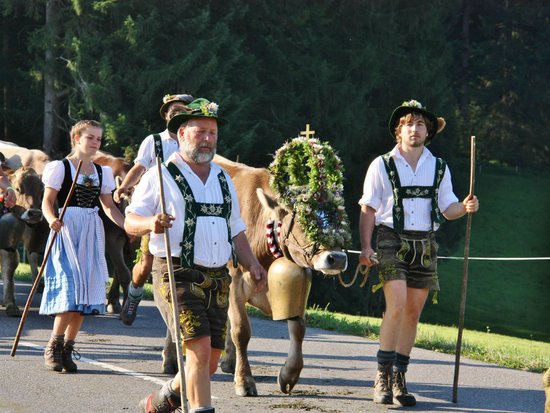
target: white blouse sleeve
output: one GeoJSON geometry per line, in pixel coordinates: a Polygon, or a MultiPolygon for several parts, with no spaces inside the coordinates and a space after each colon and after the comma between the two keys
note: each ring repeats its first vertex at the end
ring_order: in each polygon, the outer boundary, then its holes
{"type": "Polygon", "coordinates": [[[59,191],[62,185],[64,179],[65,173],[65,169],[64,165],[62,161],[56,160],[57,161],[52,161],[46,164],[42,174],[42,180],[45,186],[59,191]]]}
{"type": "Polygon", "coordinates": [[[103,194],[110,194],[116,187],[116,186],[112,170],[112,168],[108,166],[102,166],[102,185],[100,193],[103,194]]]}

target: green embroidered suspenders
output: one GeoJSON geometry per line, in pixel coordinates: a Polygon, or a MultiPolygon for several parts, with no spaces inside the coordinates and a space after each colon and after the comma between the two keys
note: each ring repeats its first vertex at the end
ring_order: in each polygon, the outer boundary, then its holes
{"type": "Polygon", "coordinates": [[[446,164],[441,158],[436,158],[436,165],[433,186],[401,186],[399,177],[395,163],[389,152],[382,156],[382,157],[392,188],[394,200],[393,211],[393,218],[394,230],[398,232],[402,232],[404,228],[404,221],[403,198],[431,198],[432,210],[431,215],[432,219],[432,223],[441,223],[445,220],[438,206],[438,198],[439,188],[445,172],[446,164]]]}
{"type": "Polygon", "coordinates": [[[185,201],[186,209],[185,222],[182,241],[180,244],[182,248],[181,253],[181,267],[192,268],[194,261],[194,254],[195,236],[197,217],[202,216],[222,217],[226,220],[228,236],[228,241],[232,248],[232,257],[234,265],[238,265],[235,251],[233,247],[230,225],[230,221],[232,201],[226,177],[222,171],[217,175],[220,185],[224,201],[220,204],[216,203],[204,203],[196,202],[192,191],[186,179],[174,163],[170,162],[165,165],[175,181],[185,201]]]}
{"type": "Polygon", "coordinates": [[[155,157],[160,157],[161,161],[164,162],[163,150],[162,145],[162,141],[160,135],[161,134],[153,134],[155,157]]]}

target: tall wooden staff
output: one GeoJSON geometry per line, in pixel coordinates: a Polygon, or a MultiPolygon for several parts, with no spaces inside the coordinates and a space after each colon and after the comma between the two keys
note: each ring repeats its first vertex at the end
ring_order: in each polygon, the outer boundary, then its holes
{"type": "MultiPolygon", "coordinates": [[[[169,234],[169,228],[165,228],[164,231],[166,258],[168,269],[170,292],[172,299],[172,312],[174,328],[172,335],[176,342],[177,359],[180,378],[180,394],[183,412],[188,413],[188,407],[186,397],[186,389],[185,374],[184,370],[185,364],[183,357],[182,342],[180,331],[180,322],[179,318],[176,285],[171,256],[171,250],[169,234]]],[[[157,155],[156,160],[158,176],[161,208],[162,214],[166,214],[166,208],[164,194],[164,190],[160,157],[157,155]]]]}
{"type": "MultiPolygon", "coordinates": [[[[467,222],[465,239],[464,258],[463,279],[461,295],[459,319],[458,334],[455,353],[455,364],[452,402],[457,404],[458,383],[460,360],[462,340],[462,336],[464,323],[465,308],[467,291],[468,265],[471,230],[472,214],[470,211],[467,215],[467,222]]],[[[469,196],[473,197],[474,193],[475,173],[475,136],[471,136],[471,154],[470,177],[470,183],[469,196]]]]}
{"type": "MultiPolygon", "coordinates": [[[[35,280],[32,288],[29,294],[14,341],[10,355],[14,358],[17,348],[31,303],[43,273],[45,266],[58,233],[54,231],[52,235],[51,239],[38,274],[35,280]]],[[[82,160],[80,160],[77,166],[74,178],[61,212],[59,216],[59,220],[62,221],[69,202],[74,192],[80,169],[82,164],[82,160]]]]}

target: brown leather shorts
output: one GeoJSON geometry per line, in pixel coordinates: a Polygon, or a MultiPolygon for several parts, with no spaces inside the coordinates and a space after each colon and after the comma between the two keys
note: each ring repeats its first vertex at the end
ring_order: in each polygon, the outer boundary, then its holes
{"type": "Polygon", "coordinates": [[[439,291],[437,269],[437,257],[438,245],[436,241],[434,232],[427,232],[405,231],[399,234],[389,227],[379,226],[377,236],[377,251],[379,263],[379,274],[381,283],[392,280],[406,280],[407,287],[439,291]]]}
{"type": "MultiPolygon", "coordinates": [[[[229,304],[229,288],[231,280],[227,267],[212,269],[196,266],[192,269],[181,267],[177,258],[173,258],[173,267],[176,286],[177,300],[181,334],[184,341],[203,336],[211,336],[211,347],[221,349],[225,348],[226,326],[228,317],[227,313],[229,304]]],[[[155,302],[164,320],[173,332],[172,302],[171,298],[167,263],[165,258],[155,257],[153,263],[153,279],[155,302]]]]}

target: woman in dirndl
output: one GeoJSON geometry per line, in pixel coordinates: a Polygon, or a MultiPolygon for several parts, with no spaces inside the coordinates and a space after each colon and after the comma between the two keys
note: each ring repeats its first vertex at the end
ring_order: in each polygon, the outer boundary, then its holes
{"type": "Polygon", "coordinates": [[[44,276],[45,285],[40,308],[40,314],[55,316],[52,334],[44,352],[45,366],[50,370],[56,371],[77,372],[77,366],[72,358],[73,353],[79,358],[78,354],[74,349],[74,342],[84,320],[84,315],[105,314],[105,295],[108,273],[105,256],[105,237],[103,224],[98,212],[101,203],[106,215],[120,227],[124,229],[124,217],[114,204],[111,193],[116,187],[111,167],[95,165],[92,160],[100,147],[104,128],[97,121],[84,120],[74,124],[70,134],[73,151],[64,160],[51,162],[45,167],[42,178],[45,185],[45,191],[42,206],[44,215],[51,229],[49,243],[56,233],[48,260],[45,265],[44,276]],[[59,212],[67,199],[79,161],[83,161],[76,182],[74,192],[69,201],[62,221],[58,219],[59,212]]]}

